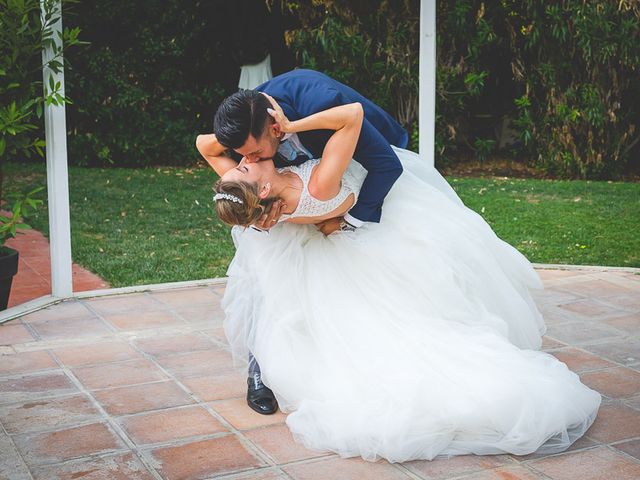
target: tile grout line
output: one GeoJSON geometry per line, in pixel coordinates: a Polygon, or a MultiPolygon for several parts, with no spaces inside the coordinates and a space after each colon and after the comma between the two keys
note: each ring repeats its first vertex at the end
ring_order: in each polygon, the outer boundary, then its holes
{"type": "MultiPolygon", "coordinates": [[[[600,340],[593,340],[588,342],[584,341],[567,344],[569,346],[576,348],[585,349],[585,347],[597,347],[609,344],[609,343],[624,340],[620,337],[606,337],[600,340]]],[[[592,355],[601,356],[596,353],[589,351],[587,352],[592,355]]],[[[562,341],[556,338],[558,337],[553,337],[549,336],[559,341],[562,341]]],[[[607,360],[606,358],[603,359],[607,360]]]]}
{"type": "Polygon", "coordinates": [[[286,472],[281,470],[276,466],[270,466],[268,467],[259,467],[251,470],[247,470],[225,474],[215,475],[212,477],[206,477],[206,480],[233,480],[238,479],[247,480],[251,480],[251,477],[246,474],[253,476],[254,473],[267,473],[265,472],[281,474],[285,479],[292,480],[297,480],[286,472]]]}
{"type": "Polygon", "coordinates": [[[553,454],[545,455],[539,457],[526,460],[522,461],[521,465],[529,470],[529,471],[546,479],[556,480],[556,477],[553,477],[538,469],[535,466],[532,462],[549,458],[560,458],[564,456],[569,456],[573,454],[577,454],[601,448],[605,446],[604,444],[597,444],[569,451],[558,452],[553,454]]]}
{"type": "Polygon", "coordinates": [[[619,455],[626,459],[631,459],[632,463],[637,465],[640,464],[640,460],[620,450],[613,448],[610,444],[599,444],[566,452],[559,452],[555,454],[528,460],[522,463],[537,474],[541,474],[546,476],[546,474],[529,463],[548,458],[555,458],[566,455],[576,454],[591,450],[596,450],[602,448],[606,449],[615,455],[619,455]]]}
{"type": "Polygon", "coordinates": [[[528,472],[540,476],[542,480],[556,480],[556,479],[544,473],[537,470],[526,463],[524,462],[520,462],[520,465],[528,472]]]}
{"type": "MultiPolygon", "coordinates": [[[[607,447],[614,452],[612,453],[620,454],[624,457],[630,459],[633,463],[640,464],[640,458],[637,458],[620,449],[616,448],[616,443],[613,444],[605,444],[606,448],[607,447]]],[[[640,437],[636,437],[631,439],[627,439],[617,442],[617,444],[623,443],[627,441],[631,441],[635,440],[640,439],[640,437]]]]}
{"type": "MultiPolygon", "coordinates": [[[[91,304],[92,303],[81,300],[80,299],[79,303],[97,318],[113,333],[117,334],[123,332],[118,328],[109,322],[104,318],[102,313],[98,312],[91,304]]],[[[125,310],[119,313],[122,314],[129,313],[125,310]]],[[[146,291],[144,295],[146,296],[146,291]]]]}
{"type": "MultiPolygon", "coordinates": [[[[625,308],[607,301],[608,298],[617,296],[615,295],[608,295],[605,297],[597,298],[587,297],[583,297],[563,302],[548,304],[546,305],[553,305],[554,307],[561,308],[565,305],[569,305],[587,300],[608,308],[620,311],[615,313],[620,313],[620,316],[629,314],[630,313],[635,313],[637,310],[625,308]]],[[[596,320],[613,314],[611,314],[597,315],[594,317],[586,317],[596,320]]],[[[568,312],[585,317],[584,316],[586,315],[569,309],[568,312]]],[[[565,307],[562,311],[568,311],[565,307]]]]}
{"type": "Polygon", "coordinates": [[[49,278],[45,277],[46,276],[39,272],[41,271],[30,264],[30,260],[24,259],[23,260],[24,262],[27,267],[34,272],[36,276],[41,278],[47,285],[51,290],[51,273],[49,270],[49,278]]]}
{"type": "MultiPolygon", "coordinates": [[[[606,445],[614,446],[614,447],[619,444],[626,443],[624,442],[636,441],[640,440],[640,434],[639,436],[628,438],[623,439],[612,442],[606,443],[606,445]]],[[[640,457],[636,460],[640,461],[640,457]]]]}
{"type": "Polygon", "coordinates": [[[406,462],[401,462],[401,463],[394,464],[390,464],[393,466],[398,470],[405,474],[406,475],[410,478],[414,480],[429,480],[429,476],[428,475],[425,477],[411,470],[403,464],[406,462]]]}
{"type": "Polygon", "coordinates": [[[15,451],[26,470],[29,476],[32,480],[34,479],[32,470],[25,460],[20,450],[17,446],[13,438],[7,431],[3,423],[0,421],[0,427],[5,436],[9,441],[13,447],[14,451],[15,451]]]}
{"type": "Polygon", "coordinates": [[[613,453],[621,456],[628,460],[637,465],[640,465],[640,458],[637,458],[632,455],[629,455],[628,453],[618,449],[613,445],[607,444],[603,445],[610,451],[613,453]]]}
{"type": "Polygon", "coordinates": [[[27,322],[24,322],[21,316],[20,320],[20,324],[23,325],[36,341],[41,341],[42,339],[38,332],[27,322]]]}
{"type": "Polygon", "coordinates": [[[597,322],[602,322],[638,313],[638,310],[632,310],[610,303],[605,300],[585,297],[584,299],[571,300],[567,302],[541,303],[537,305],[544,318],[545,315],[544,310],[552,307],[559,310],[553,313],[560,313],[563,317],[568,316],[566,322],[559,323],[575,323],[576,321],[597,322]],[[567,306],[576,303],[583,302],[585,299],[615,311],[600,315],[590,316],[565,308],[567,306]],[[577,320],[572,317],[578,317],[577,320]]]}
{"type": "MultiPolygon", "coordinates": [[[[201,333],[206,336],[207,334],[202,332],[200,327],[204,327],[203,323],[189,323],[184,325],[176,326],[155,327],[136,330],[118,330],[109,334],[79,337],[73,340],[62,338],[47,340],[35,340],[12,345],[16,353],[45,350],[55,348],[75,347],[84,345],[89,341],[100,343],[108,343],[120,340],[141,339],[166,336],[174,334],[185,333],[201,333]],[[155,334],[151,333],[152,331],[159,332],[155,334]]],[[[213,342],[222,347],[227,346],[214,337],[209,337],[213,342]]]]}
{"type": "MultiPolygon", "coordinates": [[[[181,326],[176,326],[160,327],[160,329],[164,329],[169,333],[178,333],[170,330],[177,330],[181,332],[185,327],[191,332],[203,333],[199,330],[195,330],[202,324],[205,325],[206,321],[192,323],[186,320],[183,315],[177,311],[175,306],[163,301],[159,298],[155,298],[152,291],[143,291],[140,296],[151,298],[156,302],[158,302],[160,307],[165,307],[158,310],[167,311],[181,322],[181,326]]],[[[87,304],[86,299],[80,299],[79,301],[103,322],[108,324],[112,328],[116,330],[115,334],[128,334],[126,338],[128,342],[133,337],[137,337],[141,331],[157,331],[158,327],[151,327],[147,329],[131,330],[123,331],[114,326],[100,313],[91,306],[87,304]]],[[[218,301],[221,300],[219,294],[207,286],[205,287],[193,287],[188,289],[197,288],[205,288],[218,297],[218,301]]],[[[205,303],[194,305],[197,307],[206,307],[211,305],[206,301],[205,303]]],[[[217,344],[223,346],[217,339],[209,338],[217,344]]],[[[159,335],[152,334],[147,337],[154,337],[159,335]]],[[[171,292],[176,290],[167,290],[171,292]]],[[[164,330],[160,331],[164,334],[164,330]]]]}
{"type": "MultiPolygon", "coordinates": [[[[550,287],[560,293],[571,294],[577,296],[578,298],[568,300],[568,301],[560,303],[560,305],[580,302],[589,301],[609,307],[627,312],[633,313],[635,310],[628,310],[627,307],[620,306],[607,300],[609,299],[627,295],[630,296],[638,295],[638,292],[632,292],[597,296],[594,294],[589,294],[585,295],[579,294],[562,287],[566,286],[564,285],[550,287]]],[[[567,284],[568,287],[571,284],[567,284]]]]}
{"type": "Polygon", "coordinates": [[[590,320],[603,320],[611,318],[616,318],[616,316],[624,316],[637,311],[635,310],[630,310],[626,308],[607,301],[607,298],[615,297],[615,295],[608,296],[599,298],[585,297],[554,304],[555,308],[561,308],[565,311],[578,315],[590,320]],[[616,311],[614,312],[603,315],[597,315],[593,317],[589,317],[577,312],[563,308],[566,305],[571,305],[575,303],[584,302],[585,300],[616,311]]]}
{"type": "MultiPolygon", "coordinates": [[[[589,369],[579,372],[572,370],[575,374],[581,375],[586,373],[590,373],[603,371],[608,370],[615,368],[623,368],[632,370],[636,372],[636,369],[627,365],[622,364],[614,360],[610,360],[606,358],[587,350],[583,348],[586,345],[568,345],[564,347],[560,347],[544,350],[544,353],[552,354],[554,352],[561,351],[570,348],[580,351],[596,357],[601,360],[612,364],[611,366],[601,367],[602,368],[589,369]]],[[[595,345],[603,345],[601,344],[592,344],[595,345]]]]}

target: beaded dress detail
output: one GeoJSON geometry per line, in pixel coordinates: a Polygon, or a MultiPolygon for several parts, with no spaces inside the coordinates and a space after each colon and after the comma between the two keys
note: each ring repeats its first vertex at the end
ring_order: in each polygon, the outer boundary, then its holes
{"type": "Polygon", "coordinates": [[[363,181],[367,173],[364,167],[352,161],[343,176],[339,193],[331,199],[326,201],[319,200],[313,197],[309,192],[308,187],[310,178],[314,168],[320,163],[320,159],[312,159],[298,166],[289,166],[278,169],[279,172],[290,171],[299,176],[303,182],[303,186],[298,204],[294,212],[290,214],[283,214],[278,221],[282,222],[290,218],[299,217],[319,217],[331,212],[341,205],[345,201],[349,195],[354,193],[356,202],[363,181]]]}

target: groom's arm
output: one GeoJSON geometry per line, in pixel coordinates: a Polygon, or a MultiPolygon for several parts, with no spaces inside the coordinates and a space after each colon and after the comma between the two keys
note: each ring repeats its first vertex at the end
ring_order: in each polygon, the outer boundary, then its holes
{"type": "Polygon", "coordinates": [[[218,142],[214,133],[210,134],[202,134],[197,136],[196,141],[196,147],[201,155],[216,172],[221,177],[230,169],[237,167],[238,162],[226,155],[227,149],[218,142]]]}
{"type": "Polygon", "coordinates": [[[360,226],[365,222],[379,223],[384,200],[396,181],[403,172],[403,168],[400,161],[388,141],[365,117],[354,155],[354,159],[366,168],[368,172],[361,187],[357,202],[345,216],[345,220],[356,227],[360,226]]]}

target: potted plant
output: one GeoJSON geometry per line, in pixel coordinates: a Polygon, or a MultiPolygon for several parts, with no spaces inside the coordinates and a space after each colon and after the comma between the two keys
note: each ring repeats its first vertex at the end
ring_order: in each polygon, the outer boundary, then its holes
{"type": "Polygon", "coordinates": [[[8,217],[0,214],[0,311],[7,308],[13,278],[18,270],[18,259],[19,255],[18,251],[5,245],[7,240],[16,236],[18,229],[25,229],[30,228],[27,224],[23,223],[23,219],[27,216],[28,212],[35,210],[42,200],[33,197],[45,187],[38,187],[24,195],[16,194],[12,194],[6,195],[11,204],[8,217]]]}

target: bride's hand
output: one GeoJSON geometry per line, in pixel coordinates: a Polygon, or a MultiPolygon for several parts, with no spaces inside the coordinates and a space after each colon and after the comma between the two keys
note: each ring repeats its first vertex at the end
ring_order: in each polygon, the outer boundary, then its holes
{"type": "Polygon", "coordinates": [[[273,109],[267,109],[267,112],[273,117],[275,121],[279,126],[281,131],[285,133],[294,133],[294,130],[292,128],[292,122],[289,121],[280,105],[276,102],[274,98],[264,92],[260,92],[265,95],[272,105],[273,109]]]}
{"type": "Polygon", "coordinates": [[[273,204],[269,212],[261,216],[259,220],[253,225],[261,230],[268,230],[274,226],[278,221],[282,215],[283,210],[286,210],[287,207],[282,200],[276,200],[273,204]]]}

